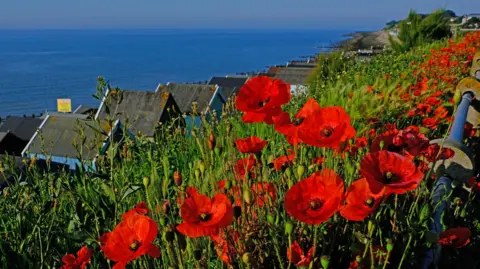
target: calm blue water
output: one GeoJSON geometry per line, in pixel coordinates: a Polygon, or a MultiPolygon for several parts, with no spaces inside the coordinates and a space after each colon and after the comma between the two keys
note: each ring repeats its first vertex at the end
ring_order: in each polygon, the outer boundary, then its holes
{"type": "Polygon", "coordinates": [[[239,72],[258,71],[263,70],[267,65],[282,64],[299,56],[310,55],[319,51],[317,47],[341,40],[346,31],[292,30],[282,31],[276,30],[87,30],[13,30],[0,32],[0,116],[39,113],[49,110],[56,110],[56,98],[71,98],[73,108],[80,104],[98,106],[98,101],[91,96],[95,91],[97,76],[104,76],[113,85],[124,89],[147,90],[154,90],[158,83],[204,81],[215,75],[235,74],[239,72]]]}

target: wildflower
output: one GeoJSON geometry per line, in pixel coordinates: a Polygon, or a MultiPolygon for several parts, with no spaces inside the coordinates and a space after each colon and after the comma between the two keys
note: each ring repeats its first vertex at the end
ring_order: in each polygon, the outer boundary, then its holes
{"type": "MultiPolygon", "coordinates": [[[[210,236],[210,238],[214,244],[217,254],[222,261],[228,264],[231,264],[230,254],[234,254],[237,252],[234,244],[229,243],[226,239],[225,233],[219,233],[218,235],[214,235],[210,236]]],[[[232,243],[236,243],[238,242],[240,237],[240,233],[237,231],[228,231],[228,238],[234,242],[232,243]]]]}
{"type": "Polygon", "coordinates": [[[257,203],[259,207],[263,207],[266,203],[270,201],[273,202],[276,200],[276,192],[274,184],[270,183],[257,183],[252,186],[252,190],[257,203]]]}
{"type": "Polygon", "coordinates": [[[362,177],[362,179],[354,181],[347,190],[346,195],[346,204],[340,208],[340,214],[345,218],[352,221],[360,221],[364,219],[377,209],[382,201],[383,195],[383,191],[377,194],[374,194],[370,191],[368,183],[366,179],[362,177]]]}
{"type": "Polygon", "coordinates": [[[266,146],[267,142],[266,140],[261,140],[260,138],[253,136],[243,139],[237,139],[235,142],[237,148],[240,152],[245,153],[256,153],[261,151],[266,146]]]}
{"type": "Polygon", "coordinates": [[[241,159],[237,161],[234,167],[234,171],[236,176],[241,179],[243,179],[247,173],[248,172],[250,172],[250,175],[252,178],[256,176],[254,175],[253,170],[258,164],[253,154],[252,154],[247,158],[241,159]]]}
{"type": "Polygon", "coordinates": [[[295,152],[293,150],[289,150],[289,155],[282,156],[277,158],[273,160],[273,166],[275,170],[279,171],[284,170],[284,169],[293,165],[293,161],[295,160],[296,156],[295,152]]]}
{"type": "Polygon", "coordinates": [[[340,144],[355,136],[355,129],[350,124],[350,118],[346,112],[340,107],[326,107],[312,113],[309,117],[305,118],[304,123],[298,131],[299,138],[305,143],[314,146],[319,147],[340,148],[340,144]]]}
{"type": "Polygon", "coordinates": [[[424,118],[422,121],[422,125],[428,128],[435,129],[437,126],[439,122],[437,119],[433,118],[424,118]]]}
{"type": "Polygon", "coordinates": [[[439,244],[445,246],[455,248],[461,248],[467,245],[470,241],[471,232],[470,229],[466,228],[451,228],[441,233],[440,234],[439,244]]]}
{"type": "Polygon", "coordinates": [[[445,108],[444,106],[441,106],[439,107],[434,110],[434,114],[435,118],[439,120],[444,119],[447,117],[448,113],[448,112],[445,108]]]}
{"type": "Polygon", "coordinates": [[[145,215],[149,213],[149,210],[147,204],[144,202],[139,202],[141,203],[137,204],[135,208],[127,212],[122,215],[122,219],[124,220],[128,218],[133,215],[145,215]]]}
{"type": "Polygon", "coordinates": [[[125,268],[126,264],[134,260],[143,255],[147,254],[155,258],[159,258],[161,253],[159,248],[152,244],[158,233],[158,227],[154,220],[146,216],[140,215],[132,215],[121,222],[116,226],[112,232],[104,234],[100,239],[101,249],[107,259],[116,262],[114,269],[121,269],[125,268]]]}
{"type": "Polygon", "coordinates": [[[296,240],[294,241],[292,245],[287,249],[287,256],[288,260],[292,262],[294,264],[299,267],[304,267],[309,265],[313,258],[314,250],[315,250],[314,246],[311,247],[307,253],[306,257],[296,240]]]}
{"type": "Polygon", "coordinates": [[[432,144],[430,145],[429,145],[425,152],[425,156],[429,162],[434,162],[436,158],[439,160],[444,160],[449,159],[453,157],[455,153],[452,149],[446,148],[442,148],[442,149],[439,155],[440,147],[438,144],[432,144]]]}
{"type": "Polygon", "coordinates": [[[416,109],[416,113],[421,116],[426,115],[428,115],[432,110],[431,106],[428,104],[418,104],[416,109]]]}
{"type": "Polygon", "coordinates": [[[410,126],[404,130],[399,131],[399,133],[394,137],[393,141],[393,145],[401,147],[413,156],[417,156],[427,148],[429,144],[429,141],[427,137],[421,133],[420,134],[420,129],[416,126],[410,126]]]}
{"type": "Polygon", "coordinates": [[[344,186],[343,180],[332,170],[328,169],[324,169],[316,172],[309,177],[300,181],[289,189],[286,194],[284,204],[286,210],[288,214],[300,221],[309,224],[319,224],[329,219],[338,209],[343,198],[344,186]]]}
{"type": "Polygon", "coordinates": [[[384,150],[374,153],[370,153],[361,160],[360,168],[360,172],[367,180],[371,191],[376,194],[381,193],[385,187],[386,195],[392,194],[402,194],[410,190],[414,190],[423,178],[424,174],[420,171],[417,168],[412,160],[396,153],[385,151],[384,150]]]}
{"type": "Polygon", "coordinates": [[[399,131],[396,129],[392,130],[388,130],[382,133],[374,139],[370,147],[370,152],[375,153],[373,152],[377,152],[381,150],[387,150],[393,152],[401,152],[402,149],[394,144],[393,140],[397,135],[399,131]]]}
{"type": "Polygon", "coordinates": [[[310,98],[298,112],[295,116],[293,123],[288,113],[283,112],[278,116],[274,118],[274,127],[276,131],[285,135],[287,139],[290,144],[295,145],[302,142],[298,135],[298,131],[304,123],[305,119],[309,117],[314,113],[320,111],[320,107],[314,98],[310,98]]]}
{"type": "Polygon", "coordinates": [[[191,197],[187,198],[181,206],[180,211],[183,222],[177,226],[177,230],[181,233],[192,238],[203,236],[217,235],[220,229],[228,226],[233,221],[233,211],[231,203],[225,194],[216,194],[212,199],[205,195],[195,192],[191,197]]]}
{"type": "Polygon", "coordinates": [[[280,80],[276,79],[272,79],[266,76],[258,76],[248,80],[240,89],[236,99],[236,105],[238,109],[243,112],[246,112],[242,119],[246,123],[264,122],[272,125],[273,121],[272,117],[277,116],[282,112],[280,106],[288,103],[291,97],[290,89],[290,85],[286,84],[280,80]]]}
{"type": "Polygon", "coordinates": [[[63,265],[60,269],[85,269],[87,265],[90,261],[91,257],[94,253],[90,250],[85,246],[84,245],[77,253],[77,257],[73,254],[69,254],[65,255],[62,259],[63,265]]]}

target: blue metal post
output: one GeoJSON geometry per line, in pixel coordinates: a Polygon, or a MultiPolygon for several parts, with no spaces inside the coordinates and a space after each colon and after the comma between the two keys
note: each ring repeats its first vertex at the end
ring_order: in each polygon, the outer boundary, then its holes
{"type": "MultiPolygon", "coordinates": [[[[442,175],[436,182],[433,191],[432,202],[435,210],[433,216],[433,222],[429,223],[430,231],[438,235],[442,232],[441,217],[449,201],[445,197],[450,194],[452,188],[451,184],[453,179],[447,175],[442,175]]],[[[461,102],[457,108],[456,114],[453,122],[449,139],[462,143],[463,138],[464,126],[466,122],[468,111],[473,98],[473,94],[468,92],[462,96],[461,102]]],[[[436,268],[440,259],[441,248],[437,246],[428,250],[422,262],[422,269],[428,269],[431,263],[434,262],[436,268]]]]}

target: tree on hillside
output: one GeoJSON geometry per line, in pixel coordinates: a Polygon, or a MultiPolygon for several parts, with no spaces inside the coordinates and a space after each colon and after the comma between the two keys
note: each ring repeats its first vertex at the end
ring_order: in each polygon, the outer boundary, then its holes
{"type": "Polygon", "coordinates": [[[391,37],[389,38],[392,48],[396,51],[402,52],[407,51],[414,47],[436,40],[438,40],[449,37],[451,33],[450,27],[446,18],[444,10],[440,9],[427,16],[424,18],[419,14],[414,11],[411,11],[406,19],[400,22],[400,30],[398,36],[398,42],[391,37]]]}

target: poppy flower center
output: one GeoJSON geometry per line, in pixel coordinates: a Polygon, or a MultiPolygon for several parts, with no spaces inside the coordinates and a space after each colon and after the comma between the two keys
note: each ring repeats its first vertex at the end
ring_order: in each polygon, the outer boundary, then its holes
{"type": "Polygon", "coordinates": [[[211,215],[207,213],[201,213],[199,216],[200,220],[203,221],[207,221],[211,219],[211,215]]]}
{"type": "Polygon", "coordinates": [[[390,183],[394,182],[395,178],[395,175],[391,172],[389,171],[385,173],[384,177],[385,183],[390,183]]]}
{"type": "Polygon", "coordinates": [[[296,120],[293,122],[294,127],[295,126],[298,126],[303,123],[304,119],[303,117],[301,118],[294,119],[296,120]]]}
{"type": "Polygon", "coordinates": [[[130,245],[130,249],[133,251],[135,251],[139,249],[141,245],[141,243],[137,240],[133,240],[135,241],[131,244],[130,245]]]}
{"type": "Polygon", "coordinates": [[[326,137],[328,137],[332,135],[334,130],[332,127],[325,127],[324,129],[320,131],[320,135],[326,137]]]}
{"type": "Polygon", "coordinates": [[[259,107],[263,107],[270,101],[270,97],[266,97],[268,98],[264,101],[258,103],[259,107]]]}
{"type": "Polygon", "coordinates": [[[393,144],[388,145],[387,150],[387,151],[394,152],[400,152],[402,150],[402,146],[398,146],[392,143],[393,144]]]}
{"type": "Polygon", "coordinates": [[[372,198],[370,198],[365,201],[365,205],[370,208],[372,208],[375,202],[376,201],[372,198]]]}
{"type": "Polygon", "coordinates": [[[317,210],[321,208],[323,204],[322,203],[319,199],[314,199],[309,202],[310,206],[311,209],[313,210],[317,210]]]}

